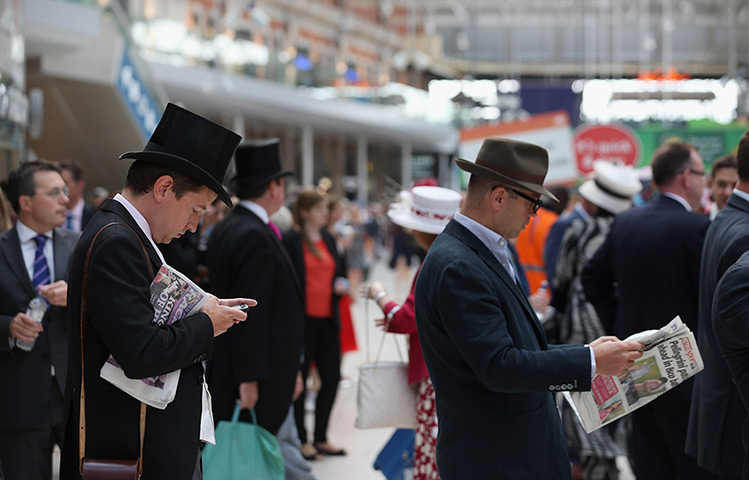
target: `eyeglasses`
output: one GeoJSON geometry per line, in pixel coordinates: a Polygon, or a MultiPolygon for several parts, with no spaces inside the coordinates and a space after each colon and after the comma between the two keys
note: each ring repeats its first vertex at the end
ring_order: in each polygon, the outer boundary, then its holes
{"type": "Polygon", "coordinates": [[[69,191],[68,187],[64,187],[60,188],[55,188],[49,191],[45,192],[41,192],[41,194],[46,196],[54,200],[59,198],[63,195],[67,197],[69,195],[69,191]]]}
{"type": "Polygon", "coordinates": [[[496,185],[492,187],[492,190],[496,188],[501,187],[505,188],[511,191],[530,202],[533,206],[532,213],[536,213],[544,202],[540,198],[536,199],[513,188],[500,185],[496,185]]]}
{"type": "Polygon", "coordinates": [[[692,174],[693,174],[704,177],[706,175],[706,171],[703,170],[703,171],[696,170],[690,167],[683,169],[681,173],[687,171],[692,174]]]}

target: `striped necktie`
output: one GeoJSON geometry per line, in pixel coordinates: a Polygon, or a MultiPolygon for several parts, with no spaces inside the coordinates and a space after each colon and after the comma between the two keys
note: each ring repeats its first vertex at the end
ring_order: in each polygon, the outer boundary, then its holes
{"type": "Polygon", "coordinates": [[[33,284],[36,290],[38,286],[49,284],[51,280],[50,272],[46,257],[44,253],[44,246],[48,238],[44,235],[38,235],[33,239],[36,241],[37,247],[35,251],[35,255],[33,271],[33,284]]]}

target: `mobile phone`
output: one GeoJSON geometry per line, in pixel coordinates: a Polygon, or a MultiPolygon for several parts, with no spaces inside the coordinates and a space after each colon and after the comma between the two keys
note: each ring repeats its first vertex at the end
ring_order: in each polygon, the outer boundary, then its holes
{"type": "Polygon", "coordinates": [[[247,313],[249,310],[249,306],[246,304],[240,304],[233,307],[245,313],[247,313]]]}

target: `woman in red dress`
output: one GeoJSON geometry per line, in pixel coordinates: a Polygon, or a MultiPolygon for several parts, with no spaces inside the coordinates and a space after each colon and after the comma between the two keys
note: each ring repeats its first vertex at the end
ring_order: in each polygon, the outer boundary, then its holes
{"type": "MultiPolygon", "coordinates": [[[[412,283],[411,291],[405,302],[401,306],[389,295],[381,282],[375,281],[362,287],[362,294],[376,301],[386,317],[375,321],[388,332],[409,334],[409,362],[408,383],[418,382],[418,392],[416,404],[416,425],[414,448],[414,480],[432,480],[439,479],[436,462],[437,421],[434,390],[427,371],[417,333],[414,305],[414,292],[417,274],[412,283]]],[[[420,186],[401,193],[401,203],[394,205],[388,213],[391,220],[399,226],[410,229],[418,245],[427,251],[438,235],[458,210],[461,200],[460,194],[449,189],[432,186],[420,186]]]]}

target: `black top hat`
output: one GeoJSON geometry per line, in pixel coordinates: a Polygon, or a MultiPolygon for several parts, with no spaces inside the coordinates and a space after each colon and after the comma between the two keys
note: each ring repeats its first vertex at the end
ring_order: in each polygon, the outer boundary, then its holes
{"type": "Polygon", "coordinates": [[[454,159],[460,168],[473,174],[497,180],[504,185],[523,188],[544,195],[558,202],[558,199],[549,191],[543,187],[543,182],[548,170],[548,152],[542,147],[529,143],[514,140],[499,138],[485,138],[474,163],[458,158],[454,159]]]}
{"type": "Polygon", "coordinates": [[[235,153],[235,162],[237,173],[235,179],[236,183],[235,187],[238,194],[251,191],[271,181],[284,176],[293,175],[293,173],[282,169],[279,152],[279,139],[272,138],[247,141],[240,144],[235,153]]]}
{"type": "Polygon", "coordinates": [[[133,159],[157,164],[174,169],[205,185],[215,192],[222,201],[231,208],[232,202],[222,185],[225,173],[234,152],[241,139],[239,135],[192,112],[169,102],[160,121],[143,151],[123,153],[119,159],[133,159]]]}

